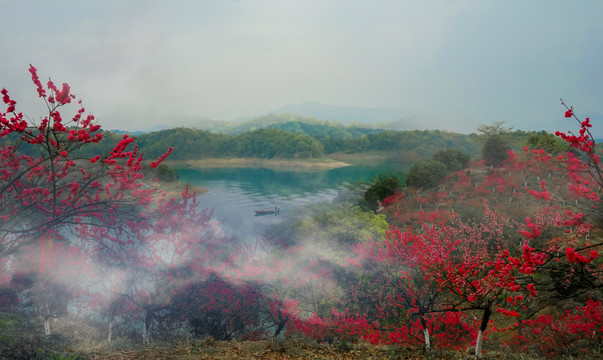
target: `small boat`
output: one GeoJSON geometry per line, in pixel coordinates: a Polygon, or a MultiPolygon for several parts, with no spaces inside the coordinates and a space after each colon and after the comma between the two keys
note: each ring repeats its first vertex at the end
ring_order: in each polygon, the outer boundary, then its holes
{"type": "Polygon", "coordinates": [[[276,208],[272,210],[254,210],[256,216],[259,215],[278,214],[280,210],[279,208],[276,208]]]}

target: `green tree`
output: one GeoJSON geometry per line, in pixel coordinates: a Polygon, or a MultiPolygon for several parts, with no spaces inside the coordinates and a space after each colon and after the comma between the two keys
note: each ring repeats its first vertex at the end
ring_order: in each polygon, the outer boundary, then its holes
{"type": "Polygon", "coordinates": [[[164,164],[160,164],[156,169],[156,175],[158,180],[160,181],[169,182],[173,182],[178,180],[179,176],[177,173],[164,164]]]}
{"type": "Polygon", "coordinates": [[[442,163],[433,159],[428,159],[412,167],[406,177],[406,185],[414,187],[431,188],[435,187],[439,182],[445,178],[448,173],[448,168],[442,163]]]}
{"type": "Polygon", "coordinates": [[[508,157],[508,151],[510,150],[510,146],[505,137],[512,129],[504,127],[504,121],[497,122],[494,122],[490,124],[480,124],[477,129],[481,133],[486,136],[486,140],[482,149],[482,157],[485,161],[487,165],[496,166],[500,166],[508,157]]]}
{"type": "Polygon", "coordinates": [[[360,205],[363,210],[376,210],[378,207],[378,202],[380,202],[397,191],[401,189],[402,185],[400,181],[396,176],[381,174],[376,177],[373,182],[365,192],[363,198],[360,202],[360,205]]]}
{"type": "Polygon", "coordinates": [[[449,171],[457,171],[462,169],[466,167],[470,159],[470,156],[457,149],[444,149],[436,152],[432,157],[435,160],[440,162],[446,166],[449,171]]]}
{"type": "Polygon", "coordinates": [[[569,151],[571,151],[577,154],[577,151],[568,146],[563,140],[551,134],[544,131],[541,131],[530,136],[527,141],[527,147],[531,149],[543,149],[548,153],[554,155],[563,154],[569,151]]]}
{"type": "Polygon", "coordinates": [[[508,128],[504,127],[505,121],[499,121],[497,122],[493,122],[489,124],[479,124],[477,128],[478,131],[489,138],[503,136],[511,132],[512,128],[508,128]]]}
{"type": "Polygon", "coordinates": [[[377,215],[371,212],[366,212],[357,206],[335,207],[331,205],[325,205],[311,217],[304,219],[293,225],[294,233],[298,243],[308,243],[308,242],[320,244],[329,248],[330,255],[335,256],[339,260],[343,260],[348,254],[350,244],[354,244],[365,241],[369,238],[378,239],[385,237],[385,233],[389,226],[386,221],[384,215],[377,215]]]}
{"type": "Polygon", "coordinates": [[[497,136],[498,137],[491,137],[487,139],[482,149],[482,156],[485,161],[487,165],[498,166],[502,165],[503,162],[508,159],[508,151],[510,148],[508,143],[501,137],[497,136]]]}

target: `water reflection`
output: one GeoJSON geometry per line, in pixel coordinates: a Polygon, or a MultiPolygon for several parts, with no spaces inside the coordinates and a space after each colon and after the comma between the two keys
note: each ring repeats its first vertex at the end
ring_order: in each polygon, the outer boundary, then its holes
{"type": "Polygon", "coordinates": [[[217,168],[195,169],[176,169],[182,179],[199,186],[212,186],[222,181],[226,187],[230,185],[241,189],[250,194],[265,195],[275,195],[285,197],[303,194],[320,192],[326,189],[338,188],[345,184],[349,184],[370,182],[375,175],[384,172],[394,172],[393,168],[386,165],[371,167],[362,167],[352,166],[339,168],[326,171],[279,171],[263,168],[217,168]]]}

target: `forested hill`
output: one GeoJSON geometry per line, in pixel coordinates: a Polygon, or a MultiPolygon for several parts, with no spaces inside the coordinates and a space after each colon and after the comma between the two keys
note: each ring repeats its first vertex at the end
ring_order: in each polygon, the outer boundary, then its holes
{"type": "MultiPolygon", "coordinates": [[[[269,114],[258,116],[246,121],[237,123],[227,122],[222,122],[204,121],[195,127],[215,133],[220,133],[232,135],[241,134],[250,131],[271,127],[278,128],[284,124],[291,123],[302,123],[306,125],[317,126],[322,126],[335,129],[346,130],[347,128],[339,121],[332,121],[320,119],[310,116],[303,116],[294,114],[284,113],[279,114],[269,113],[269,114]]],[[[373,128],[371,125],[360,125],[360,127],[373,128]]]]}
{"type": "MultiPolygon", "coordinates": [[[[254,117],[248,120],[237,122],[217,121],[206,119],[197,119],[197,121],[189,121],[190,125],[186,126],[200,129],[216,133],[234,135],[264,128],[284,128],[288,131],[296,131],[300,129],[287,129],[286,127],[294,123],[302,124],[309,127],[314,127],[318,128],[325,127],[325,129],[336,130],[342,135],[346,135],[357,132],[368,133],[379,132],[385,130],[407,130],[400,127],[400,120],[380,123],[373,122],[369,123],[349,122],[345,125],[342,121],[336,120],[328,120],[311,116],[305,116],[289,113],[269,113],[264,115],[254,117]]],[[[313,136],[316,134],[309,134],[313,136]]]]}
{"type": "MultiPolygon", "coordinates": [[[[413,163],[432,156],[436,151],[443,149],[456,149],[473,157],[480,154],[485,138],[476,134],[460,134],[437,130],[392,131],[338,126],[326,124],[311,124],[292,121],[234,135],[208,132],[203,130],[180,127],[137,135],[138,143],[148,157],[159,157],[170,146],[175,148],[169,159],[176,160],[235,157],[258,158],[318,158],[328,156],[333,153],[385,152],[397,157],[403,162],[413,163]]],[[[537,133],[531,132],[515,131],[506,135],[507,141],[512,149],[519,149],[528,144],[528,138],[538,135],[543,136],[544,132],[537,133]]],[[[106,133],[104,141],[99,144],[92,144],[82,156],[100,153],[110,150],[108,147],[118,142],[122,135],[106,133]]]]}
{"type": "MultiPolygon", "coordinates": [[[[137,136],[139,146],[144,150],[147,157],[156,157],[162,155],[170,145],[174,150],[169,159],[174,160],[235,157],[260,158],[319,158],[329,154],[338,152],[355,153],[374,151],[388,152],[405,157],[410,161],[416,161],[430,156],[439,149],[450,148],[458,149],[472,156],[477,154],[481,148],[479,136],[458,134],[435,130],[398,132],[394,131],[385,131],[369,133],[355,132],[343,134],[334,129],[312,127],[302,131],[289,131],[273,128],[259,129],[236,135],[217,134],[198,129],[182,128],[167,129],[137,136]]],[[[117,143],[123,135],[106,133],[103,141],[88,148],[82,155],[86,156],[110,150],[109,147],[117,143]]],[[[300,124],[291,123],[288,126],[304,129],[300,124]]]]}
{"type": "MultiPolygon", "coordinates": [[[[179,127],[147,133],[128,134],[136,137],[139,147],[144,150],[147,158],[160,157],[171,146],[174,150],[170,156],[172,160],[243,157],[248,158],[298,158],[302,159],[327,157],[334,153],[349,153],[376,152],[387,153],[406,163],[414,163],[430,157],[437,151],[443,149],[456,149],[472,157],[479,155],[486,139],[484,135],[455,133],[438,130],[422,130],[402,131],[386,130],[360,126],[345,126],[339,123],[300,117],[296,115],[280,115],[258,119],[246,132],[229,134],[213,132],[194,128],[179,127]]],[[[543,132],[533,132],[516,131],[505,134],[506,141],[511,149],[519,149],[528,144],[530,137],[539,137],[547,143],[537,144],[542,147],[555,140],[553,135],[543,132]]],[[[103,141],[97,144],[92,142],[79,154],[84,157],[92,157],[97,154],[106,153],[122,139],[124,132],[115,132],[105,131],[103,141]]],[[[20,151],[26,153],[33,151],[27,144],[22,144],[20,151]]],[[[18,137],[4,137],[5,141],[18,142],[18,137]]],[[[247,127],[253,124],[249,121],[247,127]]]]}
{"type": "Polygon", "coordinates": [[[289,132],[307,135],[322,140],[329,138],[336,139],[346,139],[358,137],[365,135],[377,134],[386,130],[380,129],[372,129],[354,126],[347,127],[339,126],[332,126],[320,124],[315,124],[298,121],[289,121],[291,122],[274,124],[265,127],[268,129],[277,129],[289,132]]]}

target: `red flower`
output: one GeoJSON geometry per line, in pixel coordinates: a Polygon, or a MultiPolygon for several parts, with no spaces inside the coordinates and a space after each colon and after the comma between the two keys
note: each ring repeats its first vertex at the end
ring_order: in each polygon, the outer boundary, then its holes
{"type": "Polygon", "coordinates": [[[574,249],[570,247],[569,247],[565,249],[567,258],[569,262],[574,262],[576,258],[574,249]]]}

